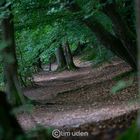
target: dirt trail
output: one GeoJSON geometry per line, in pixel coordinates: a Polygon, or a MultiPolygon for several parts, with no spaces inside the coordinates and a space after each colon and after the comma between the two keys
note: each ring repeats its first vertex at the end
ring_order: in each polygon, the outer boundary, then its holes
{"type": "MultiPolygon", "coordinates": [[[[138,98],[138,85],[136,77],[133,77],[133,84],[129,87],[121,91],[117,94],[111,94],[111,88],[117,83],[113,78],[120,74],[124,73],[132,69],[124,62],[120,60],[115,60],[110,63],[106,63],[101,66],[97,68],[92,68],[89,62],[84,65],[84,63],[81,64],[77,58],[75,62],[79,67],[79,69],[71,72],[65,71],[60,73],[56,72],[47,73],[49,72],[42,72],[34,76],[34,80],[38,86],[36,88],[34,87],[25,89],[24,94],[29,97],[35,100],[45,103],[54,103],[50,105],[35,106],[32,113],[33,118],[27,113],[17,115],[19,120],[24,129],[29,129],[36,126],[36,123],[42,125],[46,127],[55,127],[71,129],[75,129],[79,128],[83,125],[87,125],[114,118],[131,112],[140,108],[140,105],[137,100],[138,98]],[[35,122],[32,119],[34,118],[35,122]]],[[[126,77],[122,80],[127,80],[130,78],[126,77]]]]}

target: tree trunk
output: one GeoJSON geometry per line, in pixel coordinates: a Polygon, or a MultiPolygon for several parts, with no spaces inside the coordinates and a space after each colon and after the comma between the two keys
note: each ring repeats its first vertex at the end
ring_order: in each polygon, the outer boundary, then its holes
{"type": "Polygon", "coordinates": [[[51,71],[52,70],[51,65],[52,61],[51,63],[51,57],[49,57],[49,71],[51,71]]]}
{"type": "Polygon", "coordinates": [[[83,46],[82,45],[79,41],[77,47],[77,48],[80,54],[82,51],[83,46]]]}
{"type": "Polygon", "coordinates": [[[51,62],[49,62],[49,71],[51,71],[51,62]]]}
{"type": "Polygon", "coordinates": [[[137,37],[138,51],[138,61],[139,59],[138,64],[138,70],[139,68],[138,75],[139,80],[138,78],[139,81],[139,85],[140,83],[140,1],[138,0],[136,0],[136,10],[137,24],[137,29],[136,27],[137,31],[137,36],[139,37],[137,37]]]}
{"type": "Polygon", "coordinates": [[[84,49],[85,49],[86,45],[86,43],[82,43],[84,44],[80,43],[80,40],[77,45],[77,47],[75,51],[73,52],[73,56],[76,55],[77,55],[81,54],[84,49]]]}
{"type": "Polygon", "coordinates": [[[42,66],[42,62],[40,57],[38,57],[37,62],[37,70],[39,71],[43,70],[42,66]]]}
{"type": "Polygon", "coordinates": [[[132,30],[131,31],[135,33],[136,36],[136,28],[134,28],[135,22],[134,18],[135,14],[135,1],[133,0],[126,0],[125,2],[124,0],[123,6],[124,6],[126,7],[123,7],[127,9],[127,13],[126,11],[124,16],[123,16],[125,21],[126,21],[127,26],[130,26],[128,27],[132,30]]]}
{"type": "Polygon", "coordinates": [[[136,64],[133,60],[131,56],[130,56],[128,52],[125,48],[121,41],[105,29],[99,22],[95,20],[93,24],[93,21],[91,19],[87,19],[85,20],[84,21],[84,22],[94,33],[100,42],[108,49],[109,49],[115,54],[119,57],[126,61],[127,63],[131,65],[132,68],[136,69],[136,64]]]}
{"type": "Polygon", "coordinates": [[[77,68],[74,63],[73,61],[73,57],[70,49],[68,41],[63,45],[63,48],[65,57],[68,70],[72,70],[77,68]]]}
{"type": "MultiPolygon", "coordinates": [[[[136,10],[137,24],[136,28],[137,26],[136,30],[137,28],[137,33],[138,39],[137,37],[138,51],[138,61],[139,59],[138,64],[138,74],[139,86],[140,84],[140,0],[135,0],[136,10]]],[[[137,120],[139,129],[140,132],[140,113],[139,111],[138,118],[138,122],[137,120]]],[[[140,89],[139,90],[140,92],[140,89]]]]}
{"type": "Polygon", "coordinates": [[[24,133],[21,127],[15,117],[11,112],[12,112],[12,108],[8,102],[7,102],[6,98],[6,94],[0,91],[0,125],[3,133],[2,134],[1,132],[0,139],[5,140],[13,140],[17,139],[18,136],[23,136],[24,134],[24,133]]]}
{"type": "Polygon", "coordinates": [[[57,70],[62,70],[67,68],[66,61],[64,54],[64,52],[62,46],[60,45],[56,50],[56,55],[57,63],[58,65],[57,70]]]}
{"type": "MultiPolygon", "coordinates": [[[[4,64],[4,71],[6,82],[6,90],[8,94],[8,98],[9,102],[13,105],[19,105],[24,103],[25,102],[24,97],[21,93],[20,86],[18,79],[17,64],[16,52],[15,48],[16,48],[15,44],[14,31],[13,16],[11,13],[8,15],[3,17],[2,24],[3,38],[4,44],[5,42],[5,47],[2,51],[4,64]]],[[[10,13],[11,11],[11,5],[10,5],[5,9],[8,9],[10,13]]]]}
{"type": "Polygon", "coordinates": [[[115,31],[117,34],[117,35],[121,40],[126,49],[126,50],[132,58],[136,66],[137,64],[137,52],[136,37],[135,35],[130,29],[127,25],[125,21],[122,17],[118,12],[117,7],[115,2],[111,3],[107,3],[107,0],[100,0],[101,4],[105,5],[103,7],[103,11],[111,20],[114,26],[115,31]]]}
{"type": "MultiPolygon", "coordinates": [[[[126,48],[121,41],[121,40],[116,37],[105,29],[101,23],[97,21],[98,20],[92,17],[88,17],[90,18],[82,19],[81,20],[88,28],[92,30],[100,42],[108,49],[109,49],[115,54],[119,57],[126,61],[133,69],[137,69],[136,63],[132,58],[130,54],[126,49],[126,48]]],[[[69,7],[69,10],[73,12],[77,12],[81,11],[81,9],[77,3],[70,3],[68,9],[69,7]]]]}

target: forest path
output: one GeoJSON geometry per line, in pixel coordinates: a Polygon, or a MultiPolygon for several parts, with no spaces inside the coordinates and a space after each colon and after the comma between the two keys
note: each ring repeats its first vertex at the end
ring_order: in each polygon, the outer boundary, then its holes
{"type": "MultiPolygon", "coordinates": [[[[91,130],[90,125],[92,124],[105,121],[105,120],[109,120],[118,117],[136,110],[140,108],[140,104],[138,102],[138,85],[137,80],[135,76],[131,77],[126,77],[122,80],[133,80],[133,83],[128,87],[120,91],[116,94],[112,94],[111,91],[112,87],[117,83],[113,78],[121,74],[131,70],[131,68],[124,62],[120,60],[114,60],[110,63],[105,63],[99,67],[95,68],[92,68],[90,63],[86,61],[86,64],[79,62],[79,59],[76,59],[76,64],[81,67],[78,70],[69,72],[70,71],[58,72],[41,72],[33,77],[38,86],[36,87],[28,88],[24,90],[25,95],[35,100],[45,103],[52,103],[52,105],[35,106],[32,113],[32,117],[27,113],[17,115],[19,120],[24,129],[29,129],[36,126],[36,123],[42,125],[46,127],[54,127],[72,129],[80,129],[87,128],[89,132],[93,133],[97,133],[97,126],[95,126],[91,130]],[[34,118],[35,122],[32,119],[34,118]]],[[[114,124],[110,124],[114,126],[114,124]]]]}

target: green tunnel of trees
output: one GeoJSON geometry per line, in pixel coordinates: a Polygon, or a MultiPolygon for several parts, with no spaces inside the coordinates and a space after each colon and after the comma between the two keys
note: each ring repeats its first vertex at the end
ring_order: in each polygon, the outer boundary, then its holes
{"type": "Polygon", "coordinates": [[[137,54],[136,31],[136,27],[134,7],[134,1],[130,0],[84,0],[86,1],[78,0],[73,1],[67,0],[57,1],[53,0],[49,1],[42,0],[42,1],[33,0],[32,2],[28,0],[24,1],[17,0],[9,1],[4,0],[0,2],[0,9],[1,13],[0,20],[1,24],[0,29],[0,41],[4,43],[1,44],[1,59],[2,65],[0,66],[3,71],[4,79],[4,83],[6,87],[6,92],[8,97],[8,101],[14,106],[20,105],[25,103],[28,99],[23,95],[21,90],[21,86],[26,85],[26,82],[31,75],[36,71],[33,67],[37,67],[37,72],[42,69],[42,64],[48,64],[56,58],[58,63],[58,69],[64,69],[66,68],[70,70],[77,68],[73,61],[73,48],[75,51],[78,47],[79,42],[87,47],[89,45],[98,46],[102,46],[106,48],[119,57],[125,61],[131,66],[133,70],[137,70],[137,54]]]}
{"type": "MultiPolygon", "coordinates": [[[[20,18],[16,17],[16,12],[11,13],[11,4],[5,1],[1,1],[1,11],[3,11],[4,15],[1,20],[2,40],[6,43],[5,47],[0,51],[3,55],[4,74],[7,89],[8,97],[11,103],[20,104],[24,102],[24,97],[20,94],[21,90],[20,89],[19,78],[23,80],[22,72],[18,72],[18,65],[22,65],[24,70],[28,71],[29,66],[27,67],[23,61],[28,58],[23,58],[24,52],[27,48],[30,56],[34,50],[33,57],[27,60],[31,62],[29,65],[38,67],[37,71],[42,69],[41,55],[44,53],[45,55],[48,50],[47,55],[50,58],[55,54],[57,59],[58,65],[58,69],[75,69],[77,68],[73,62],[72,53],[70,49],[71,39],[76,32],[72,30],[71,24],[79,24],[79,29],[84,28],[86,36],[81,34],[82,31],[76,31],[80,33],[80,38],[84,38],[84,42],[88,37],[91,40],[96,37],[100,43],[105,47],[110,50],[119,57],[126,61],[135,71],[137,68],[137,54],[136,35],[134,27],[135,22],[134,15],[134,11],[133,6],[134,2],[130,2],[129,0],[120,2],[120,3],[114,0],[110,2],[106,0],[94,1],[89,1],[88,5],[89,4],[94,6],[89,7],[90,10],[88,12],[86,9],[85,2],[69,0],[65,2],[49,2],[44,9],[43,2],[38,2],[33,4],[27,3],[28,1],[23,2],[21,7],[15,7],[19,4],[18,0],[13,7],[16,10],[21,14],[19,17],[23,16],[24,12],[28,14],[23,18],[27,18],[27,22],[23,23],[20,18]],[[35,48],[31,48],[30,45],[22,52],[21,47],[16,47],[16,39],[19,35],[18,32],[26,31],[28,28],[36,33],[33,34],[35,48]],[[48,35],[51,40],[47,40],[47,43],[41,42],[43,46],[37,43],[43,40],[44,42],[45,34],[43,30],[49,26],[44,27],[45,20],[41,22],[41,28],[38,24],[40,23],[36,22],[40,19],[34,19],[34,15],[38,14],[40,18],[42,18],[40,13],[42,9],[45,10],[47,9],[51,11],[53,8],[54,12],[43,17],[49,20],[45,24],[53,24],[54,22],[54,27],[51,25],[52,34],[48,35]],[[106,26],[97,18],[96,14],[100,14],[104,16],[110,29],[108,30],[106,26]],[[24,64],[18,64],[19,62],[17,58],[16,50],[20,52],[20,59],[24,64]],[[44,35],[40,39],[38,35],[39,30],[34,29],[38,27],[42,29],[41,33],[44,35]],[[12,59],[8,58],[12,60],[8,62],[7,57],[9,55],[12,59]],[[132,20],[125,19],[129,15],[132,20]],[[127,7],[127,12],[121,12],[127,7]],[[55,50],[56,53],[53,54],[51,50],[55,50]],[[15,19],[13,22],[13,16],[15,13],[15,19]],[[49,47],[54,43],[54,47],[49,47]],[[71,31],[74,34],[69,35],[71,31]],[[38,8],[38,12],[34,11],[38,8]],[[33,16],[32,20],[29,16],[33,16]],[[96,10],[95,15],[93,14],[96,10]],[[17,32],[15,35],[15,30],[17,32]],[[55,12],[54,8],[56,8],[55,12]],[[92,9],[94,11],[90,11],[92,9]]],[[[31,41],[30,36],[27,45],[31,41]]],[[[23,42],[23,46],[27,44],[23,42]]],[[[21,36],[22,38],[25,36],[21,36]]]]}

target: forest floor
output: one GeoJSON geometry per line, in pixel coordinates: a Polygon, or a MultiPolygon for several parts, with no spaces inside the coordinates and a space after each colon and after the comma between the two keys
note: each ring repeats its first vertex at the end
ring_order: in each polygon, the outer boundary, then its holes
{"type": "MultiPolygon", "coordinates": [[[[34,75],[34,80],[37,86],[24,89],[24,94],[32,99],[36,100],[40,102],[45,105],[38,105],[34,107],[31,113],[24,112],[18,114],[18,119],[24,129],[27,130],[37,126],[39,124],[46,127],[50,127],[62,129],[71,131],[75,131],[88,132],[90,137],[82,138],[85,140],[94,138],[98,140],[113,140],[115,136],[129,126],[131,121],[136,117],[136,113],[140,106],[138,99],[138,84],[136,76],[127,76],[121,79],[125,81],[131,80],[132,82],[128,87],[114,94],[111,91],[112,87],[116,85],[117,81],[115,77],[126,72],[131,71],[131,69],[126,63],[121,60],[117,59],[112,60],[110,63],[107,62],[98,67],[93,67],[90,62],[80,62],[79,58],[75,58],[75,64],[79,67],[76,71],[50,72],[44,71],[34,75]]],[[[75,139],[68,137],[61,137],[61,139],[75,139]]],[[[53,65],[54,69],[55,69],[56,65],[53,65]]]]}

